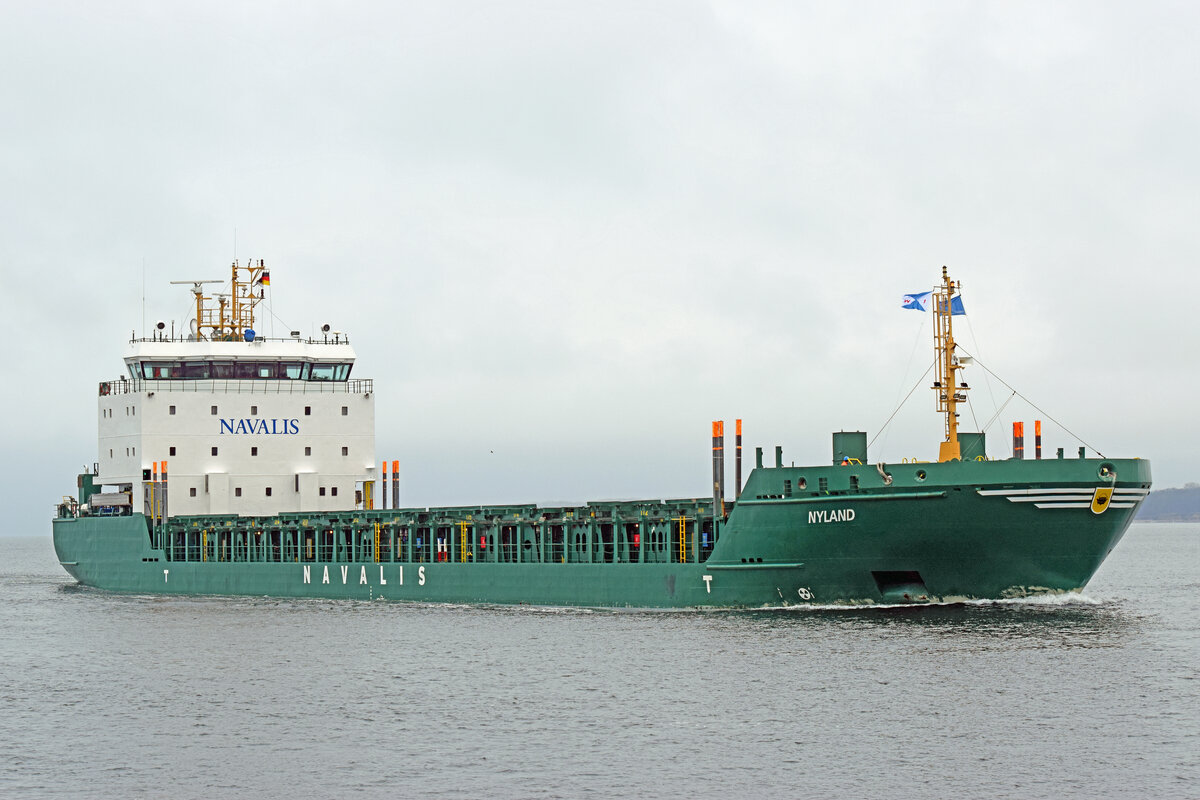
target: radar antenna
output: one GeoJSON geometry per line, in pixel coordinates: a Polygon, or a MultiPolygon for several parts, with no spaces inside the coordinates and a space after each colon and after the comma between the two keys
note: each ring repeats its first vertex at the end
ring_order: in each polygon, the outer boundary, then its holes
{"type": "Polygon", "coordinates": [[[203,307],[204,301],[212,299],[203,295],[203,284],[221,284],[222,280],[213,280],[195,280],[169,281],[173,285],[184,285],[191,284],[193,293],[196,300],[196,338],[203,338],[200,330],[200,326],[203,316],[203,307]]]}

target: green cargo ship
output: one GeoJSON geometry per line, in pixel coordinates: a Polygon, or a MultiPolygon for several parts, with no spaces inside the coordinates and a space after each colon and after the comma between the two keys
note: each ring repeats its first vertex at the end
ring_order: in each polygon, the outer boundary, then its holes
{"type": "Polygon", "coordinates": [[[235,261],[228,291],[213,308],[200,280],[193,282],[195,317],[179,337],[161,322],[151,339],[134,339],[125,357],[127,375],[99,384],[100,460],[78,479],[78,497],[63,498],[52,526],[59,563],[82,584],[120,592],[376,599],[394,601],[663,608],[690,607],[749,608],[815,604],[897,604],[1010,598],[1081,590],[1120,540],[1151,486],[1150,464],[1146,460],[1054,456],[1042,460],[1039,432],[1036,458],[1025,459],[1018,439],[1013,459],[988,459],[983,434],[958,431],[956,408],[968,392],[951,327],[959,286],[945,274],[929,299],[935,322],[935,397],[946,422],[937,462],[868,463],[865,433],[834,433],[832,458],[828,464],[786,468],[777,447],[773,466],[764,466],[761,448],[744,486],[741,480],[741,421],[737,421],[735,499],[726,503],[723,423],[713,423],[713,495],[704,498],[590,503],[577,507],[507,506],[400,508],[397,462],[375,465],[373,383],[351,376],[355,358],[347,337],[325,325],[316,338],[262,339],[253,330],[254,311],[271,283],[263,262],[240,267],[235,261]]]}

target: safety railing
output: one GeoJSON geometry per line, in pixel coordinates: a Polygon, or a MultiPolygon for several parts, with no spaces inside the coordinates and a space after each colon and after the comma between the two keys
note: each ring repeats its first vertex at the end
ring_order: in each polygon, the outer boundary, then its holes
{"type": "Polygon", "coordinates": [[[180,392],[238,394],[363,394],[373,392],[373,379],[352,379],[344,381],[325,381],[274,379],[175,379],[165,380],[120,379],[99,383],[98,394],[102,396],[132,394],[147,392],[180,392]]]}

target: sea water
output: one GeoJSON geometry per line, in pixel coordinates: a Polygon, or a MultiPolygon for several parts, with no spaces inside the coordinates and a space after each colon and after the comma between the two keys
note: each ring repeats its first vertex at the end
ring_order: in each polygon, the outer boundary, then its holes
{"type": "Polygon", "coordinates": [[[0,539],[0,797],[246,797],[664,797],[1200,797],[1200,524],[1137,524],[1081,595],[1027,601],[918,608],[676,612],[408,605],[364,602],[117,595],[80,587],[56,564],[49,536],[0,539]]]}

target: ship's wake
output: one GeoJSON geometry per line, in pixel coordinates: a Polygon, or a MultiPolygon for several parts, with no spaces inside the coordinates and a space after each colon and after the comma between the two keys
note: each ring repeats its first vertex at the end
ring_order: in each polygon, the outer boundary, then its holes
{"type": "Polygon", "coordinates": [[[757,609],[763,611],[806,612],[816,611],[825,612],[850,612],[883,610],[890,611],[902,610],[909,611],[931,608],[943,609],[958,607],[986,608],[991,607],[1005,607],[1034,609],[1096,607],[1104,605],[1106,601],[1076,592],[1064,592],[1033,595],[1023,597],[991,599],[971,598],[945,598],[923,602],[897,603],[852,602],[838,603],[810,603],[773,606],[763,606],[757,609]]]}

